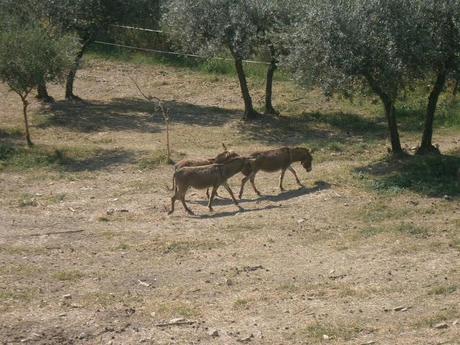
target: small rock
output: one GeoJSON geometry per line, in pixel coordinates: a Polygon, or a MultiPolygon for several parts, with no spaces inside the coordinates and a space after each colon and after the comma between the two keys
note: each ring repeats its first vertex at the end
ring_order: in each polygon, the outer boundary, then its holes
{"type": "Polygon", "coordinates": [[[71,299],[72,298],[71,294],[65,294],[64,296],[63,294],[63,299],[71,299]]]}
{"type": "Polygon", "coordinates": [[[448,195],[445,195],[443,196],[444,200],[451,201],[452,199],[452,197],[448,195]]]}
{"type": "Polygon", "coordinates": [[[211,329],[208,331],[208,335],[212,337],[218,337],[219,335],[219,333],[217,329],[211,329]]]}
{"type": "Polygon", "coordinates": [[[442,323],[439,323],[433,326],[433,328],[438,329],[444,329],[448,328],[448,324],[444,322],[440,322],[442,323]]]}
{"type": "Polygon", "coordinates": [[[376,341],[369,341],[367,342],[361,344],[363,345],[371,345],[376,344],[376,341]]]}
{"type": "Polygon", "coordinates": [[[408,307],[403,306],[399,306],[392,309],[395,311],[401,311],[406,308],[408,307]]]}
{"type": "Polygon", "coordinates": [[[323,337],[322,335],[323,340],[330,340],[330,337],[329,336],[324,334],[323,337]]]}
{"type": "Polygon", "coordinates": [[[149,287],[152,285],[148,283],[140,280],[138,280],[139,285],[146,286],[144,287],[149,287]]]}
{"type": "Polygon", "coordinates": [[[453,321],[452,325],[454,326],[458,324],[459,320],[454,320],[456,321],[453,321]]]}
{"type": "Polygon", "coordinates": [[[62,317],[68,316],[67,315],[67,313],[62,313],[57,316],[62,317]]]}
{"type": "Polygon", "coordinates": [[[254,336],[252,335],[254,334],[250,334],[249,336],[242,338],[238,339],[239,342],[243,342],[243,343],[251,341],[254,336]]]}
{"type": "Polygon", "coordinates": [[[234,284],[232,280],[230,279],[226,279],[225,283],[226,283],[227,286],[232,286],[234,284]]]}
{"type": "Polygon", "coordinates": [[[116,211],[113,209],[108,209],[106,212],[107,215],[111,215],[116,211]]]}
{"type": "Polygon", "coordinates": [[[298,222],[296,223],[300,224],[306,221],[304,220],[306,219],[302,218],[296,221],[298,222]]]}
{"type": "Polygon", "coordinates": [[[176,318],[172,319],[168,322],[171,323],[176,323],[185,321],[185,319],[183,318],[176,318]]]}

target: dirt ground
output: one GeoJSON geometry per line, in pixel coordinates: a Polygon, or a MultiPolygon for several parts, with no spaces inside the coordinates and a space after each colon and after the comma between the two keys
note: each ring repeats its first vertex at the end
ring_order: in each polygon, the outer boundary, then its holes
{"type": "MultiPolygon", "coordinates": [[[[376,114],[359,114],[360,106],[326,101],[318,92],[301,93],[286,82],[275,87],[275,103],[286,113],[295,105],[307,112],[330,113],[336,111],[353,112],[364,116],[359,130],[342,129],[337,123],[291,121],[288,117],[246,124],[241,121],[239,87],[231,77],[204,75],[171,67],[118,64],[91,59],[77,77],[76,91],[87,103],[69,103],[62,100],[62,86],[49,87],[58,103],[44,108],[33,102],[31,135],[37,150],[52,152],[56,148],[66,156],[61,163],[24,169],[7,167],[0,171],[0,344],[268,344],[460,344],[460,204],[458,196],[429,196],[409,189],[393,193],[373,190],[361,169],[378,170],[374,164],[386,156],[387,141],[382,121],[376,114]],[[290,172],[286,172],[285,192],[278,191],[278,174],[260,173],[255,181],[264,196],[258,198],[248,184],[241,205],[245,210],[239,212],[222,189],[213,214],[207,211],[204,191],[189,191],[188,203],[198,216],[187,216],[179,202],[172,217],[165,213],[170,206],[172,166],[160,163],[165,131],[159,113],[151,117],[151,105],[139,97],[128,76],[134,77],[145,91],[168,101],[172,116],[171,136],[174,158],[212,156],[221,150],[221,141],[239,153],[285,145],[316,145],[312,173],[307,173],[299,164],[293,165],[306,187],[299,190],[290,172]]],[[[0,135],[9,143],[22,143],[19,99],[0,85],[0,135]]],[[[460,133],[439,129],[434,136],[442,151],[459,155],[460,133]]],[[[251,84],[256,104],[263,98],[263,83],[255,80],[251,84]]],[[[403,142],[415,146],[418,133],[402,132],[403,142]]],[[[232,190],[238,191],[240,175],[231,179],[232,190]]]]}

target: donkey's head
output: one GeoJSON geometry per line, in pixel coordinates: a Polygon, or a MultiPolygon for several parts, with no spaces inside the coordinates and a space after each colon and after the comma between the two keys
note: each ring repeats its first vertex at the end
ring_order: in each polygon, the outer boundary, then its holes
{"type": "Polygon", "coordinates": [[[232,150],[228,150],[224,143],[223,145],[224,151],[218,154],[214,159],[215,163],[223,163],[231,159],[235,158],[239,156],[237,153],[232,150]]]}
{"type": "Polygon", "coordinates": [[[305,148],[297,148],[299,149],[301,154],[301,158],[300,160],[301,164],[307,172],[310,172],[312,169],[312,161],[313,159],[311,153],[312,152],[305,148]]]}

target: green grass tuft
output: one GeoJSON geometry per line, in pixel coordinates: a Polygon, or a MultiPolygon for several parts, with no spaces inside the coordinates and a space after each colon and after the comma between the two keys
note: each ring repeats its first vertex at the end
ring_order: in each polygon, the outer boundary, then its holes
{"type": "Polygon", "coordinates": [[[446,195],[453,196],[460,196],[460,181],[458,176],[458,172],[460,168],[460,157],[452,156],[429,156],[423,157],[415,156],[394,165],[386,173],[372,181],[373,188],[380,192],[388,192],[397,193],[405,190],[409,190],[430,196],[442,196],[446,195]]]}
{"type": "Polygon", "coordinates": [[[141,158],[138,163],[139,168],[143,170],[154,169],[159,166],[162,165],[171,164],[171,163],[168,159],[168,158],[167,154],[165,150],[157,150],[152,153],[149,157],[141,158]]]}
{"type": "Polygon", "coordinates": [[[74,282],[82,278],[84,275],[82,272],[78,271],[59,271],[61,272],[57,272],[52,276],[56,279],[60,281],[69,281],[74,282]]]}

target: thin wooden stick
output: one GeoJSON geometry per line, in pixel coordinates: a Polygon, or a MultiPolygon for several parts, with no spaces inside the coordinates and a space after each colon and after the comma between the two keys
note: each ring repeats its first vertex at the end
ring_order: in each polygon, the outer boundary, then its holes
{"type": "Polygon", "coordinates": [[[142,90],[138,84],[135,79],[130,76],[129,78],[132,80],[139,92],[144,98],[150,102],[156,102],[156,107],[157,105],[160,110],[162,115],[165,123],[166,133],[166,143],[167,159],[168,163],[172,162],[171,158],[170,141],[169,129],[170,129],[169,125],[170,117],[168,109],[165,107],[163,102],[160,98],[153,96],[145,94],[142,90]]]}

